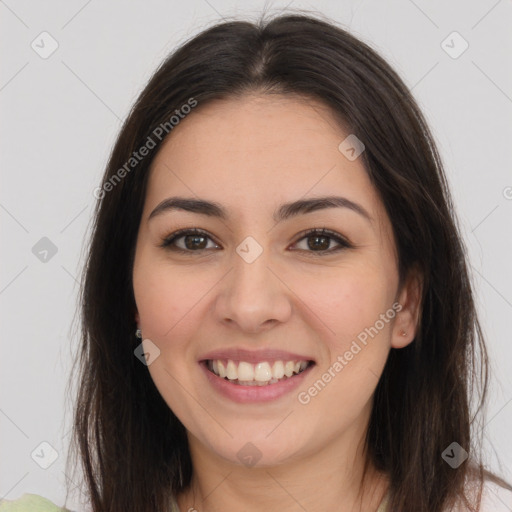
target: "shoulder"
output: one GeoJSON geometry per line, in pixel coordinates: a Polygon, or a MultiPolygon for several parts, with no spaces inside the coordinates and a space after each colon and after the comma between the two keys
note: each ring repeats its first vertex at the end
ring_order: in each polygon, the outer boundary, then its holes
{"type": "Polygon", "coordinates": [[[24,494],[23,496],[15,500],[0,500],[0,512],[71,512],[66,509],[59,507],[51,501],[41,496],[34,494],[24,494]]]}

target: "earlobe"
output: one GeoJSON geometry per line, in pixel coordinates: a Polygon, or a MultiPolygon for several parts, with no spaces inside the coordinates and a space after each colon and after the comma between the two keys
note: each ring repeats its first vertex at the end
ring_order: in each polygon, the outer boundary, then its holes
{"type": "Polygon", "coordinates": [[[403,348],[411,343],[416,336],[417,330],[419,326],[420,313],[422,304],[423,279],[421,274],[417,268],[414,268],[409,271],[408,276],[399,294],[398,301],[402,307],[397,314],[392,333],[391,346],[394,348],[403,348]]]}
{"type": "Polygon", "coordinates": [[[414,339],[414,333],[407,331],[402,328],[395,327],[392,334],[392,339],[391,344],[392,348],[403,348],[411,343],[414,339]]]}

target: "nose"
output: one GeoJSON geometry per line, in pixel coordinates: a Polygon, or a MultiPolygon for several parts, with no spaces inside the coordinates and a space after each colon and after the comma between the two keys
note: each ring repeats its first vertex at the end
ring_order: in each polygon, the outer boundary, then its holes
{"type": "Polygon", "coordinates": [[[216,302],[216,313],[218,320],[229,326],[236,326],[241,330],[248,333],[256,333],[267,330],[273,326],[286,322],[291,316],[292,308],[291,297],[292,293],[283,281],[278,278],[278,274],[267,257],[267,250],[263,252],[254,262],[249,263],[237,254],[233,254],[233,268],[220,284],[220,290],[216,302]]]}

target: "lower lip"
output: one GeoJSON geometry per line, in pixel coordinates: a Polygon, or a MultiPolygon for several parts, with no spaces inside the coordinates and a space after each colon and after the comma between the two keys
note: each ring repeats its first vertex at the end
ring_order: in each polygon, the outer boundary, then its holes
{"type": "Polygon", "coordinates": [[[269,384],[262,386],[245,386],[236,384],[218,376],[208,369],[205,361],[199,363],[205,373],[206,377],[214,389],[216,389],[219,393],[235,402],[242,403],[267,402],[275,400],[297,388],[303,381],[314,365],[310,365],[302,372],[291,377],[278,382],[274,384],[269,384]]]}

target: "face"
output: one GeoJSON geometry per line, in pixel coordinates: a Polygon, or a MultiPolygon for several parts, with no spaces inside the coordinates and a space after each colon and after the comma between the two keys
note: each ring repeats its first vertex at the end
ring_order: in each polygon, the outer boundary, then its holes
{"type": "Polygon", "coordinates": [[[137,242],[133,276],[137,322],[142,330],[144,349],[151,354],[148,369],[161,395],[188,431],[192,450],[239,464],[275,465],[330,449],[338,443],[359,440],[367,426],[374,391],[391,347],[400,348],[413,340],[417,316],[410,285],[399,288],[396,251],[390,221],[360,159],[348,158],[338,147],[349,134],[343,133],[327,108],[313,101],[283,96],[255,95],[201,105],[175,128],[158,153],[152,165],[137,242]],[[327,196],[334,198],[331,202],[318,200],[327,196]],[[191,200],[171,203],[170,198],[191,200]]]}

